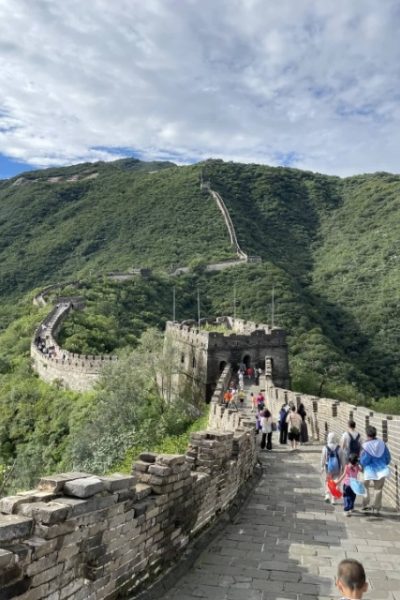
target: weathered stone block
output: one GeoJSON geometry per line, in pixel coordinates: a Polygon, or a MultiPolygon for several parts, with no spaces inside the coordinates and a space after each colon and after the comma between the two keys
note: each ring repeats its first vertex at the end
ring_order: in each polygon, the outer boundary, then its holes
{"type": "Polygon", "coordinates": [[[112,492],[131,488],[135,485],[137,480],[134,476],[130,476],[116,473],[109,476],[103,476],[98,478],[103,482],[106,491],[112,492]]]}
{"type": "Polygon", "coordinates": [[[6,514],[11,514],[16,513],[19,506],[24,503],[30,503],[34,501],[34,497],[29,495],[17,495],[13,496],[5,497],[0,500],[0,512],[6,514]]]}
{"type": "Polygon", "coordinates": [[[148,472],[153,475],[155,475],[159,477],[164,477],[168,476],[172,474],[172,470],[170,467],[158,464],[154,464],[149,467],[148,472]]]}
{"type": "Polygon", "coordinates": [[[6,542],[18,539],[22,539],[30,536],[32,529],[33,523],[32,519],[27,518],[17,515],[0,515],[0,542],[6,542]]]}
{"type": "Polygon", "coordinates": [[[162,454],[157,456],[156,463],[169,466],[179,465],[184,464],[185,460],[185,455],[171,454],[162,454]]]}
{"type": "Polygon", "coordinates": [[[104,491],[105,487],[102,481],[99,478],[91,476],[93,477],[88,477],[79,479],[75,479],[64,484],[63,490],[66,495],[84,499],[92,496],[102,491],[104,491]]]}
{"type": "Polygon", "coordinates": [[[72,481],[76,479],[80,479],[93,476],[91,474],[76,472],[69,473],[63,473],[39,479],[38,490],[45,491],[49,491],[55,493],[57,493],[62,491],[65,483],[72,481]]]}
{"type": "Polygon", "coordinates": [[[41,523],[37,523],[34,528],[34,535],[40,537],[47,540],[61,536],[63,536],[74,531],[77,526],[74,522],[70,521],[66,521],[60,524],[50,525],[46,525],[41,523]]]}
{"type": "Polygon", "coordinates": [[[53,552],[57,549],[59,543],[57,539],[46,540],[42,538],[38,537],[32,537],[25,541],[25,543],[32,551],[33,559],[36,560],[53,552]]]}
{"type": "Polygon", "coordinates": [[[133,463],[133,473],[147,473],[150,465],[151,464],[144,461],[138,460],[133,463]]]}
{"type": "Polygon", "coordinates": [[[2,549],[0,549],[0,569],[4,569],[11,566],[14,563],[15,557],[14,553],[8,550],[2,549]]]}

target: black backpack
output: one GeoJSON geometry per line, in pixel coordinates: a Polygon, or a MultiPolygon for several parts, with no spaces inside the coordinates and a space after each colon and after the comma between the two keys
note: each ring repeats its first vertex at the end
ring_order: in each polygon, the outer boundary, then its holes
{"type": "Polygon", "coordinates": [[[361,451],[360,434],[358,433],[355,439],[349,432],[349,454],[354,454],[359,455],[361,451]]]}

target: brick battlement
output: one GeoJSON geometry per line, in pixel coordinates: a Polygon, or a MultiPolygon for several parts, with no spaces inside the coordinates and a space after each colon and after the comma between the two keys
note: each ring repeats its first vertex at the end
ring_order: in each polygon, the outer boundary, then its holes
{"type": "Polygon", "coordinates": [[[365,440],[365,429],[368,424],[376,427],[378,436],[388,444],[392,457],[392,462],[391,466],[392,474],[385,484],[384,491],[384,500],[386,504],[399,510],[400,506],[399,478],[400,472],[400,416],[383,414],[366,407],[353,405],[349,403],[327,398],[318,398],[313,396],[275,387],[271,380],[267,379],[266,394],[274,415],[278,415],[280,408],[286,399],[298,406],[302,401],[306,411],[310,437],[325,444],[328,432],[334,432],[340,437],[347,429],[348,419],[353,419],[356,423],[358,429],[365,440]]]}
{"type": "MultiPolygon", "coordinates": [[[[1,597],[19,600],[38,600],[42,598],[70,598],[76,600],[109,600],[119,597],[129,597],[179,559],[181,554],[198,532],[214,521],[217,515],[231,505],[253,473],[257,457],[253,422],[242,418],[237,423],[232,420],[230,430],[220,423],[216,412],[210,419],[210,428],[205,431],[193,433],[185,456],[143,453],[133,465],[131,476],[118,474],[97,477],[86,473],[66,473],[42,478],[36,489],[0,500],[0,561],[1,597]]],[[[230,374],[228,366],[219,380],[213,403],[216,407],[230,374]]]]}

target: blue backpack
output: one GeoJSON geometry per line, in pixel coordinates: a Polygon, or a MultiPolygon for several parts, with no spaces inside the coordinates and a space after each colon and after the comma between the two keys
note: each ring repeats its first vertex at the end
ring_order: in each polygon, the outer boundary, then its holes
{"type": "Polygon", "coordinates": [[[326,473],[332,475],[336,475],[340,473],[340,469],[339,446],[336,447],[335,450],[331,450],[327,445],[326,447],[326,455],[327,459],[326,466],[326,473]]]}

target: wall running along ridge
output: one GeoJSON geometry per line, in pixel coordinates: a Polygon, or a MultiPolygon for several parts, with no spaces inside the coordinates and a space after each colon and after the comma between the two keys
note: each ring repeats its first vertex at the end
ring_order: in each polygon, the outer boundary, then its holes
{"type": "Polygon", "coordinates": [[[358,406],[332,399],[315,397],[280,388],[274,386],[271,379],[267,378],[266,387],[266,395],[268,404],[271,408],[274,416],[279,414],[279,410],[286,399],[297,406],[302,402],[307,413],[306,421],[308,425],[310,438],[325,444],[328,432],[334,432],[340,437],[348,429],[347,424],[349,419],[353,419],[356,423],[358,430],[365,441],[365,430],[368,425],[376,427],[378,436],[387,443],[392,456],[391,471],[391,476],[386,480],[384,488],[384,504],[399,510],[400,506],[399,480],[400,458],[400,417],[375,412],[369,408],[358,406]]]}
{"type": "Polygon", "coordinates": [[[231,375],[229,366],[222,373],[210,406],[210,429],[192,434],[186,455],[158,455],[145,452],[133,465],[132,476],[116,475],[97,477],[84,473],[68,473],[42,478],[37,489],[0,500],[0,599],[35,600],[43,599],[104,600],[127,597],[149,583],[173,563],[197,533],[213,521],[218,513],[227,508],[253,473],[257,458],[253,422],[221,408],[222,396],[231,375]]]}
{"type": "Polygon", "coordinates": [[[32,366],[42,379],[50,383],[60,381],[64,387],[77,391],[85,391],[91,389],[98,378],[105,365],[117,360],[117,356],[109,355],[83,355],[69,352],[58,345],[56,338],[63,322],[73,308],[83,308],[82,299],[78,298],[61,299],[37,329],[32,340],[30,352],[32,360],[32,366]],[[52,348],[52,355],[43,353],[39,348],[39,338],[45,339],[47,348],[52,348]]]}

